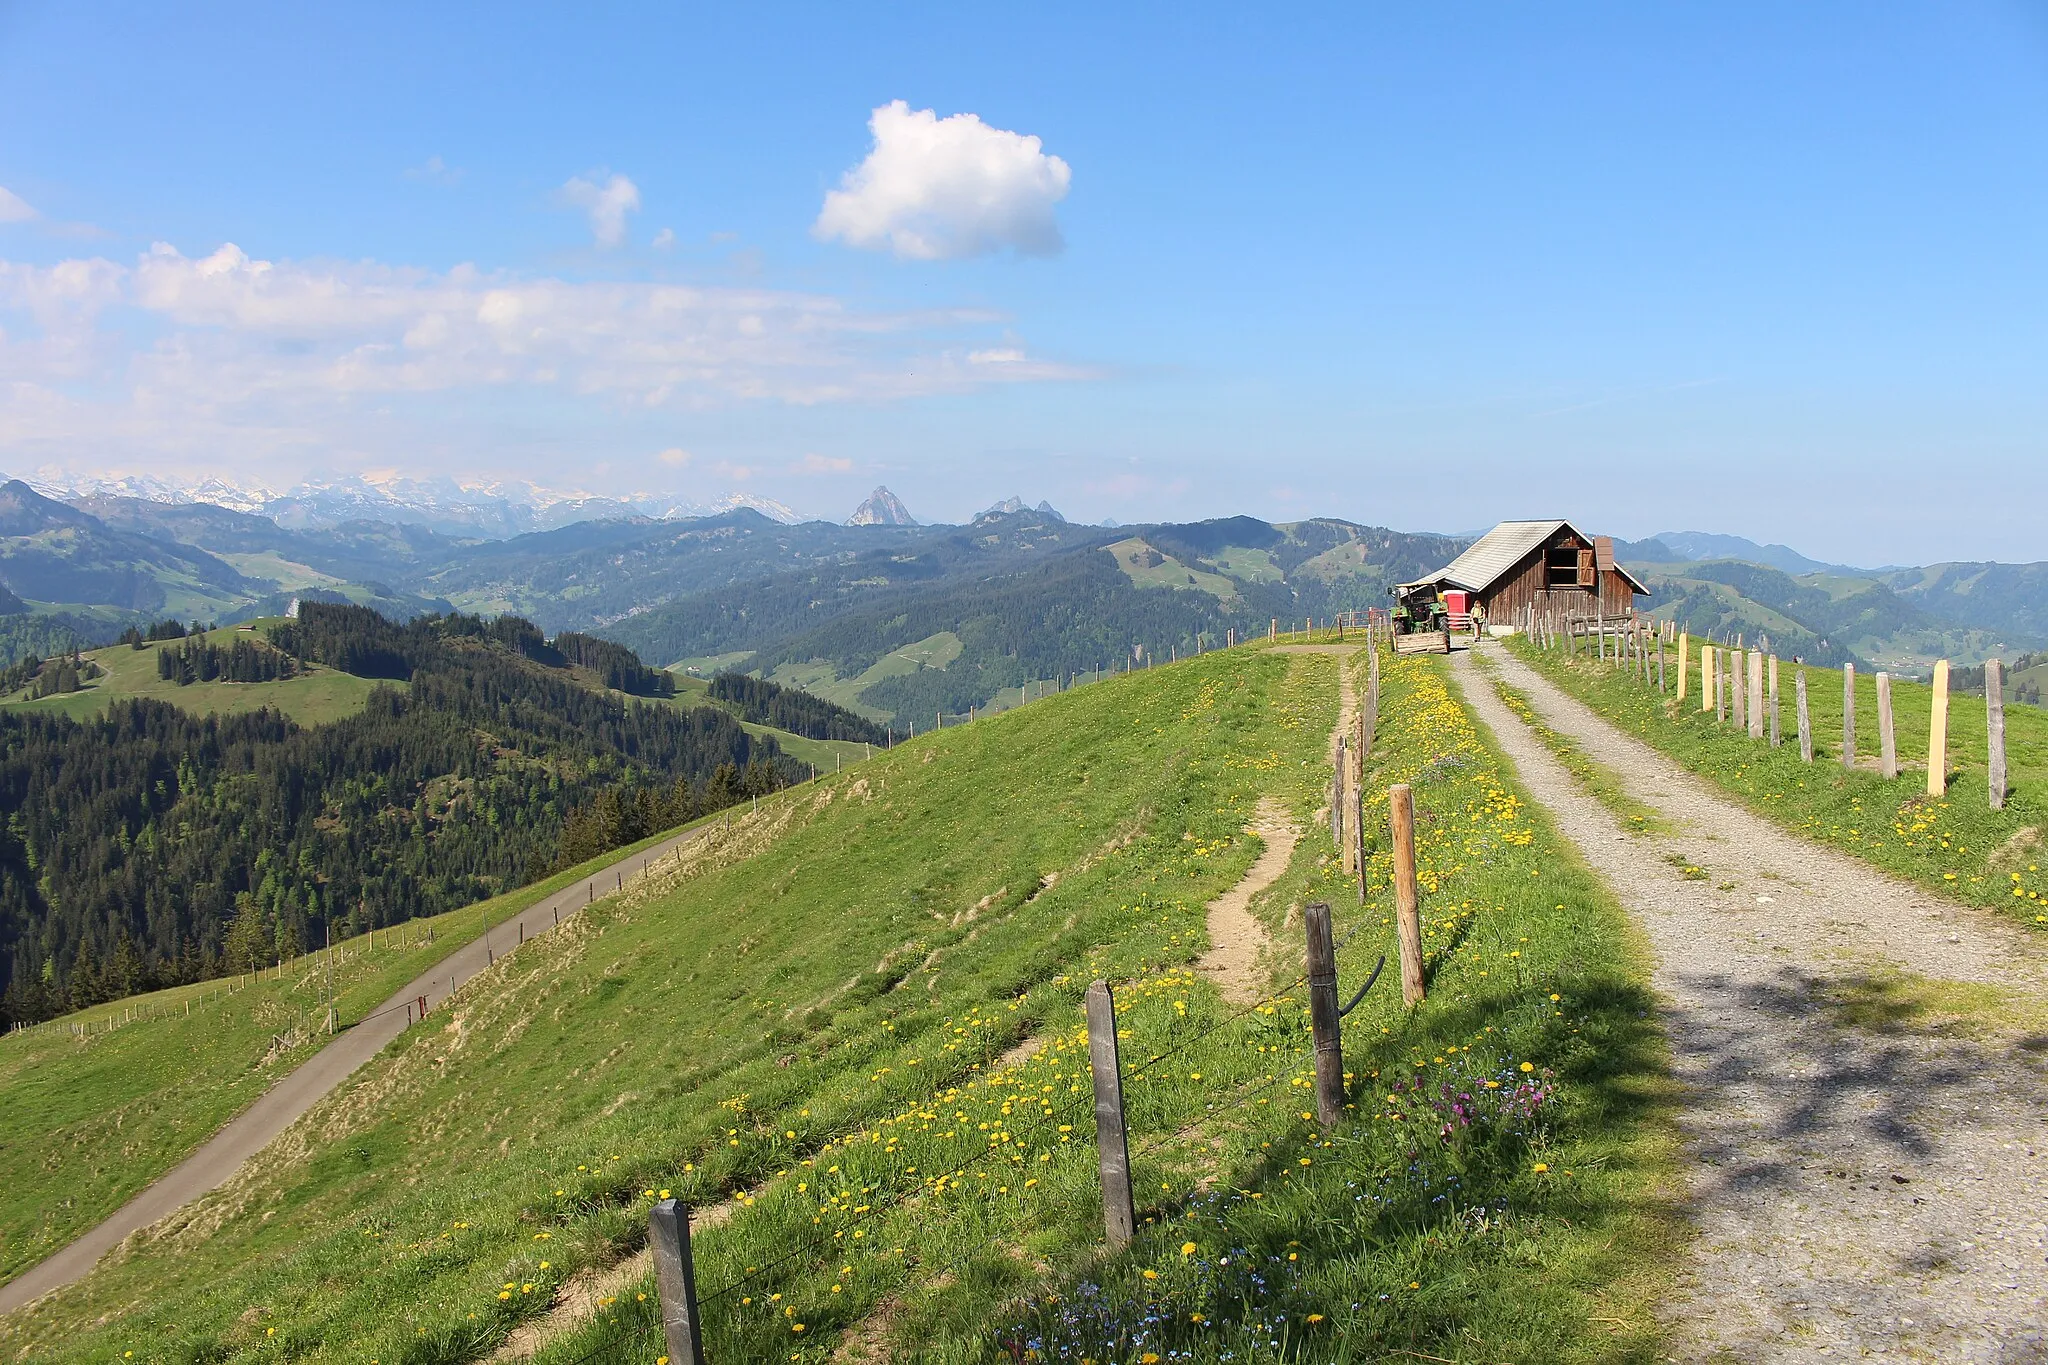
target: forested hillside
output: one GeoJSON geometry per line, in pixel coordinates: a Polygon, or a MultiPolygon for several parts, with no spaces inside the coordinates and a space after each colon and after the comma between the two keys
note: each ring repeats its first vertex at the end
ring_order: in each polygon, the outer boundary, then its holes
{"type": "MultiPolygon", "coordinates": [[[[119,700],[87,722],[45,712],[0,709],[0,963],[5,1020],[35,1019],[142,988],[244,969],[321,942],[330,924],[339,936],[457,907],[537,877],[561,858],[564,821],[584,809],[577,849],[631,826],[592,818],[625,802],[672,820],[773,789],[798,776],[798,766],[723,710],[629,701],[600,688],[530,624],[515,618],[429,617],[401,627],[363,608],[306,604],[300,617],[244,652],[310,662],[409,685],[376,688],[360,715],[306,728],[270,708],[230,717],[193,715],[160,700],[119,700]]],[[[569,642],[569,652],[652,673],[615,644],[569,642]]],[[[197,666],[188,641],[142,646],[168,652],[178,670],[197,666]]]]}

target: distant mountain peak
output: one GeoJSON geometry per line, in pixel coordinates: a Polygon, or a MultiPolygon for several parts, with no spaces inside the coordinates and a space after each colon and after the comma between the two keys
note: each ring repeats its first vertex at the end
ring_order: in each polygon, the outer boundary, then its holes
{"type": "Polygon", "coordinates": [[[874,525],[914,527],[919,524],[911,515],[900,499],[884,486],[879,486],[854,511],[845,523],[849,526],[863,526],[874,525]]]}
{"type": "Polygon", "coordinates": [[[1047,501],[1042,501],[1033,509],[1018,496],[1012,495],[987,508],[975,517],[976,522],[998,517],[1033,512],[1050,520],[1065,524],[1067,519],[1047,501]]]}

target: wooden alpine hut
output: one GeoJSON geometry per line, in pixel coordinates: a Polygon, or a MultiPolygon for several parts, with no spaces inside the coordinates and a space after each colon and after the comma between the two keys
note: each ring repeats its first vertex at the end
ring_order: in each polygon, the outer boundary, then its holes
{"type": "Polygon", "coordinates": [[[1649,588],[1615,561],[1612,537],[1586,535],[1565,520],[1503,522],[1491,529],[1447,565],[1426,577],[1394,587],[1397,623],[1404,616],[1412,629],[1471,630],[1473,608],[1479,607],[1489,630],[1512,631],[1533,617],[1555,620],[1562,625],[1592,620],[1619,625],[1634,615],[1636,597],[1649,595],[1649,588]]]}

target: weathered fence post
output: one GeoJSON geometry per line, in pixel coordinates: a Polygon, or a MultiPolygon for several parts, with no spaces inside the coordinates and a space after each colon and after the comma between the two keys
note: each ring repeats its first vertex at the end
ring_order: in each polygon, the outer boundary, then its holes
{"type": "Polygon", "coordinates": [[[1773,654],[1768,659],[1769,746],[1773,748],[1781,747],[1779,668],[1779,658],[1773,654]]]}
{"type": "Polygon", "coordinates": [[[1661,627],[1657,633],[1656,644],[1656,661],[1657,683],[1660,694],[1666,693],[1665,642],[1661,627]]]}
{"type": "Polygon", "coordinates": [[[1898,771],[1891,686],[1891,678],[1888,672],[1880,670],[1875,674],[1880,748],[1880,770],[1883,777],[1888,780],[1896,778],[1898,771]]]}
{"type": "Polygon", "coordinates": [[[1715,715],[1717,724],[1726,724],[1733,705],[1730,689],[1731,652],[1725,649],[1716,649],[1715,691],[1716,696],[1715,715]]]}
{"type": "Polygon", "coordinates": [[[1106,1240],[1113,1252],[1129,1244],[1135,1232],[1135,1213],[1122,1097],[1120,1064],[1113,994],[1106,980],[1095,980],[1086,992],[1086,1011],[1095,1102],[1098,1157],[1104,1207],[1106,1240]]]}
{"type": "Polygon", "coordinates": [[[1729,666],[1729,682],[1731,690],[1731,718],[1738,732],[1748,729],[1746,662],[1749,656],[1745,651],[1739,649],[1730,655],[1729,666]]]}
{"type": "Polygon", "coordinates": [[[695,1278],[690,1236],[690,1206],[671,1198],[656,1202],[649,1214],[650,1247],[655,1270],[659,1309],[669,1360],[675,1365],[704,1365],[701,1324],[697,1307],[695,1278]]]}
{"type": "Polygon", "coordinates": [[[1388,793],[1398,940],[1404,1004],[1411,1007],[1424,1000],[1423,960],[1420,929],[1419,898],[1415,867],[1412,791],[1410,784],[1393,784],[1388,793]]]}
{"type": "Polygon", "coordinates": [[[1354,826],[1356,837],[1357,860],[1356,879],[1360,904],[1365,904],[1368,898],[1367,877],[1367,853],[1364,832],[1366,798],[1362,780],[1354,794],[1354,826]]]}
{"type": "Polygon", "coordinates": [[[1929,738],[1927,791],[1930,796],[1939,797],[1946,793],[1947,771],[1946,747],[1949,700],[1950,666],[1948,660],[1942,659],[1935,664],[1932,682],[1932,709],[1929,738]]]}
{"type": "Polygon", "coordinates": [[[1991,810],[2002,810],[2006,804],[2007,784],[2005,741],[2005,718],[2003,700],[2003,661],[1992,659],[1985,663],[1985,690],[1987,717],[1989,803],[1991,810]]]}
{"type": "Polygon", "coordinates": [[[1329,904],[1317,902],[1305,906],[1306,955],[1318,1119],[1327,1128],[1342,1120],[1345,1094],[1341,1045],[1341,1029],[1337,991],[1337,970],[1329,904]]]}
{"type": "Polygon", "coordinates": [[[1809,708],[1806,672],[1803,667],[1795,672],[1796,721],[1802,761],[1809,764],[1814,761],[1813,741],[1809,708]]]}
{"type": "Polygon", "coordinates": [[[1681,632],[1678,638],[1677,686],[1675,700],[1682,704],[1687,694],[1688,659],[1689,645],[1689,632],[1681,632]]]}
{"type": "Polygon", "coordinates": [[[1752,739],[1762,740],[1765,735],[1765,721],[1763,712],[1764,692],[1764,655],[1758,651],[1751,651],[1748,657],[1748,699],[1747,704],[1749,733],[1752,739]]]}
{"type": "MultiPolygon", "coordinates": [[[[1348,806],[1347,796],[1352,789],[1351,777],[1353,758],[1350,737],[1346,735],[1339,738],[1338,767],[1333,795],[1340,806],[1348,806]]],[[[1352,822],[1341,813],[1334,823],[1339,846],[1340,870],[1348,875],[1355,872],[1354,839],[1348,829],[1352,822]]]]}
{"type": "Polygon", "coordinates": [[[1853,769],[1856,751],[1855,734],[1855,666],[1853,661],[1844,664],[1844,693],[1841,762],[1844,769],[1853,769]]]}
{"type": "Polygon", "coordinates": [[[1343,826],[1344,759],[1345,739],[1340,736],[1339,741],[1338,759],[1333,771],[1330,798],[1330,831],[1334,849],[1342,858],[1344,849],[1343,826]]]}

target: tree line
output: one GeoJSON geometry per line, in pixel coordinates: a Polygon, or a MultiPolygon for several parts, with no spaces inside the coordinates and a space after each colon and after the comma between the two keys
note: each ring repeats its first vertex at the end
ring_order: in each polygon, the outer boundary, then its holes
{"type": "Polygon", "coordinates": [[[726,672],[714,676],[707,691],[711,697],[736,707],[742,719],[819,740],[841,740],[885,744],[891,738],[885,728],[852,711],[804,691],[740,673],[726,672]]]}
{"type": "Polygon", "coordinates": [[[321,943],[472,903],[649,832],[645,822],[709,810],[798,779],[801,767],[725,712],[622,699],[527,657],[517,643],[538,634],[527,622],[443,616],[399,626],[363,608],[309,604],[272,639],[294,657],[410,683],[374,689],[360,714],[308,728],[273,710],[198,717],[158,700],[124,699],[85,721],[37,711],[0,711],[0,1024],[37,1020],[125,994],[247,969],[321,943]]]}
{"type": "Polygon", "coordinates": [[[295,677],[300,672],[297,660],[281,650],[240,637],[227,646],[216,645],[199,635],[180,644],[167,644],[157,651],[158,677],[182,686],[200,682],[224,681],[239,683],[258,683],[295,677]]]}

